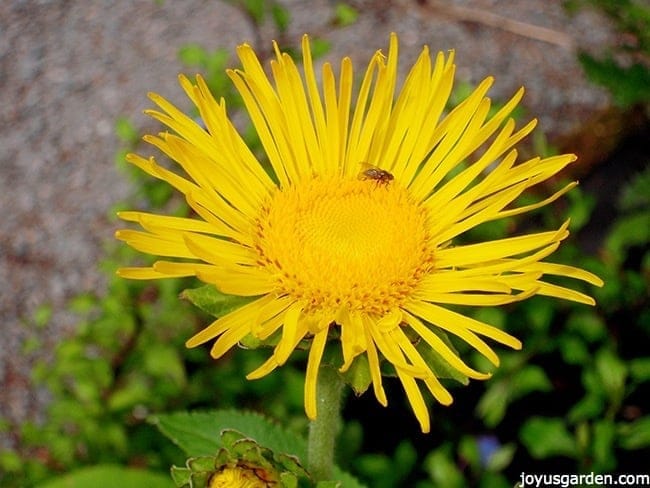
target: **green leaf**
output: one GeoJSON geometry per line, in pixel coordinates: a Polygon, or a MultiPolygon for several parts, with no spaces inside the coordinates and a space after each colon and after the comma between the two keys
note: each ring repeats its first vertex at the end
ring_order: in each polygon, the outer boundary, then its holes
{"type": "Polygon", "coordinates": [[[262,446],[270,449],[278,453],[284,453],[297,456],[300,460],[305,460],[307,448],[306,441],[298,435],[283,428],[260,414],[249,412],[241,412],[233,410],[214,410],[203,412],[181,412],[154,416],[150,420],[167,437],[185,451],[188,456],[214,455],[223,446],[220,437],[221,432],[226,429],[236,430],[258,442],[262,446]]]}
{"type": "Polygon", "coordinates": [[[206,285],[201,287],[193,289],[187,289],[182,292],[180,297],[187,300],[205,312],[216,317],[220,317],[249,303],[258,297],[246,297],[234,295],[229,295],[221,293],[213,285],[206,285]]]}
{"type": "MultiPolygon", "coordinates": [[[[480,480],[478,482],[478,488],[512,488],[512,484],[507,477],[499,473],[491,472],[482,473],[480,480]]],[[[514,486],[520,486],[519,484],[514,486]]]]}
{"type": "Polygon", "coordinates": [[[335,15],[336,23],[341,26],[347,26],[355,23],[358,19],[359,13],[355,8],[345,3],[341,2],[336,4],[335,9],[335,15]]]}
{"type": "Polygon", "coordinates": [[[592,419],[598,417],[603,411],[605,407],[605,402],[603,396],[597,393],[592,392],[588,392],[584,397],[571,408],[567,415],[568,420],[573,423],[583,420],[592,419]]]}
{"type": "Polygon", "coordinates": [[[291,15],[289,10],[281,5],[274,3],[271,8],[271,13],[275,24],[279,31],[282,33],[286,31],[291,20],[291,15]]]}
{"type": "Polygon", "coordinates": [[[577,365],[586,364],[590,358],[590,353],[584,341],[574,336],[563,335],[559,340],[560,352],[565,363],[577,365]]]}
{"type": "Polygon", "coordinates": [[[118,117],[115,123],[115,131],[118,138],[124,143],[129,145],[133,145],[137,142],[139,138],[139,134],[137,130],[133,124],[128,118],[124,117],[118,117]]]}
{"type": "Polygon", "coordinates": [[[636,174],[631,182],[626,185],[622,190],[619,200],[618,205],[622,211],[629,212],[637,210],[650,209],[650,167],[647,167],[646,169],[636,174]]]}
{"type": "Polygon", "coordinates": [[[642,64],[636,64],[626,67],[619,66],[612,57],[599,60],[582,52],[578,57],[588,78],[595,83],[602,85],[611,92],[617,104],[623,107],[628,107],[637,103],[650,102],[650,69],[642,64]]]}
{"type": "Polygon", "coordinates": [[[597,200],[595,196],[576,190],[580,190],[580,187],[574,189],[567,194],[567,198],[570,202],[569,214],[568,216],[571,220],[571,227],[573,232],[576,232],[584,227],[589,221],[596,204],[597,200]]]}
{"type": "Polygon", "coordinates": [[[109,410],[114,412],[128,410],[132,408],[137,404],[141,403],[146,404],[150,396],[149,389],[149,385],[146,379],[140,375],[130,375],[124,384],[112,392],[106,405],[109,410]]]}
{"type": "Polygon", "coordinates": [[[602,319],[593,313],[589,312],[577,312],[570,315],[566,323],[567,330],[575,332],[584,338],[587,342],[593,342],[606,337],[606,327],[602,319]]]}
{"type": "Polygon", "coordinates": [[[243,5],[246,11],[251,17],[255,22],[256,24],[261,25],[264,19],[265,9],[265,0],[243,0],[243,5]]]}
{"type": "Polygon", "coordinates": [[[616,466],[613,448],[616,433],[614,424],[611,420],[605,419],[599,421],[594,424],[593,433],[593,448],[594,470],[600,472],[605,472],[612,471],[616,466]]]}
{"type": "Polygon", "coordinates": [[[99,465],[73,471],[63,476],[39,484],[39,488],[113,488],[117,486],[121,488],[139,488],[143,487],[152,488],[170,488],[175,485],[168,475],[164,475],[157,473],[111,465],[99,465]]]}
{"type": "Polygon", "coordinates": [[[185,369],[177,347],[158,343],[153,343],[148,345],[143,354],[143,371],[155,377],[161,377],[171,381],[176,385],[182,385],[186,383],[185,369]]]}
{"type": "Polygon", "coordinates": [[[577,450],[575,440],[567,430],[563,420],[559,418],[532,417],[523,425],[520,431],[520,437],[522,442],[534,458],[542,459],[557,455],[562,456],[575,457],[577,450]]]}
{"type": "Polygon", "coordinates": [[[394,454],[394,468],[402,477],[406,477],[414,467],[417,461],[417,452],[410,441],[404,439],[397,447],[394,454]]]}
{"type": "Polygon", "coordinates": [[[632,422],[619,424],[617,427],[619,438],[619,443],[622,448],[630,450],[641,449],[650,446],[650,415],[645,416],[632,422]]]}
{"type": "Polygon", "coordinates": [[[510,401],[524,396],[528,393],[534,391],[542,391],[544,392],[552,390],[552,385],[545,372],[541,367],[534,365],[528,365],[513,374],[511,387],[512,391],[510,401]]]}
{"type": "Polygon", "coordinates": [[[457,465],[452,458],[450,450],[444,446],[435,450],[425,459],[424,468],[429,475],[430,479],[438,486],[448,488],[463,488],[467,486],[466,481],[457,465]]]}
{"type": "Polygon", "coordinates": [[[650,358],[637,358],[629,361],[628,364],[630,372],[631,377],[635,380],[639,382],[644,382],[650,380],[650,358]]]}
{"type": "Polygon", "coordinates": [[[626,365],[614,353],[607,349],[602,349],[596,354],[595,364],[596,370],[603,386],[610,399],[619,399],[623,394],[627,372],[626,365]]]}
{"type": "Polygon", "coordinates": [[[629,248],[636,246],[641,246],[650,242],[650,212],[645,211],[641,211],[621,218],[616,221],[605,243],[605,247],[617,262],[623,261],[629,248]]]}
{"type": "Polygon", "coordinates": [[[509,466],[514,456],[516,449],[516,443],[509,443],[500,447],[490,455],[486,463],[486,469],[493,472],[499,472],[509,466]]]}
{"type": "MultiPolygon", "coordinates": [[[[442,355],[433,349],[429,344],[421,339],[415,347],[431,370],[437,378],[446,378],[455,380],[464,385],[469,384],[469,378],[454,368],[444,359],[442,355]]],[[[455,353],[458,353],[445,332],[440,330],[425,323],[425,325],[436,335],[455,353]]]]}
{"type": "Polygon", "coordinates": [[[476,408],[479,415],[488,427],[494,427],[503,419],[509,399],[510,393],[510,387],[507,379],[502,379],[498,380],[490,380],[486,391],[481,398],[476,408]]]}
{"type": "MultiPolygon", "coordinates": [[[[282,453],[296,456],[303,465],[306,459],[307,443],[302,437],[280,426],[269,419],[259,414],[250,412],[241,412],[233,410],[214,410],[203,412],[181,412],[154,416],[149,419],[162,433],[183,450],[189,456],[214,456],[219,449],[223,447],[220,435],[223,430],[228,429],[236,430],[253,439],[260,445],[278,453],[282,453]]],[[[341,482],[341,488],[365,488],[359,481],[349,474],[335,467],[334,472],[335,478],[341,482]]]]}
{"type": "Polygon", "coordinates": [[[315,60],[323,56],[329,52],[331,48],[331,42],[324,39],[318,38],[313,38],[310,40],[312,56],[315,60]]]}
{"type": "Polygon", "coordinates": [[[316,488],[343,488],[340,482],[336,481],[320,481],[316,484],[316,488]]]}
{"type": "Polygon", "coordinates": [[[339,480],[341,484],[341,488],[368,488],[363,484],[352,475],[339,469],[336,465],[334,468],[334,476],[339,480]]]}
{"type": "Polygon", "coordinates": [[[207,63],[208,55],[205,49],[200,45],[196,43],[189,43],[184,45],[179,49],[178,53],[178,57],[180,61],[188,66],[203,66],[207,63]]]}
{"type": "Polygon", "coordinates": [[[474,470],[480,469],[481,457],[479,447],[477,440],[474,436],[464,435],[459,442],[458,451],[459,458],[463,464],[467,464],[474,470]]]}
{"type": "Polygon", "coordinates": [[[350,385],[354,391],[355,395],[359,396],[367,390],[372,381],[369,364],[367,357],[368,356],[364,354],[356,357],[348,370],[342,375],[346,383],[350,385]]]}

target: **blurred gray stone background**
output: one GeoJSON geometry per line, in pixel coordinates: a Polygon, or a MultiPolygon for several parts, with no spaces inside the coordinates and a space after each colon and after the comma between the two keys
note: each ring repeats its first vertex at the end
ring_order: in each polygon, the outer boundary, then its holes
{"type": "MultiPolygon", "coordinates": [[[[21,354],[24,342],[37,333],[45,344],[38,357],[49,357],[57,341],[75,329],[75,316],[65,311],[66,300],[80,292],[102,293],[105,276],[97,267],[117,225],[108,210],[133,192],[125,176],[117,171],[114,160],[119,144],[114,132],[116,118],[128,116],[141,131],[156,131],[158,126],[141,114],[150,104],[145,93],[156,91],[181,106],[189,107],[177,84],[177,74],[186,70],[176,57],[180,47],[193,41],[211,50],[224,47],[232,51],[245,40],[266,51],[278,33],[270,22],[256,29],[234,5],[218,0],[1,0],[0,5],[0,239],[0,314],[3,339],[0,343],[0,416],[12,422],[38,417],[48,396],[30,387],[29,372],[34,356],[21,354]],[[48,326],[37,330],[32,324],[33,313],[43,303],[55,311],[48,326]]],[[[489,74],[497,78],[491,94],[496,99],[508,98],[521,84],[527,87],[524,106],[530,115],[539,117],[542,128],[551,138],[568,134],[610,103],[605,93],[587,82],[576,60],[577,49],[598,50],[616,40],[609,24],[595,12],[583,11],[569,18],[559,0],[450,0],[446,1],[386,0],[349,1],[360,13],[357,23],[344,27],[333,25],[335,1],[280,0],[292,14],[285,40],[297,46],[304,32],[330,40],[333,48],[326,58],[337,62],[344,55],[351,55],[359,74],[375,49],[386,48],[390,31],[399,33],[402,69],[417,57],[424,43],[434,51],[456,49],[457,79],[476,83],[489,74]]]]}

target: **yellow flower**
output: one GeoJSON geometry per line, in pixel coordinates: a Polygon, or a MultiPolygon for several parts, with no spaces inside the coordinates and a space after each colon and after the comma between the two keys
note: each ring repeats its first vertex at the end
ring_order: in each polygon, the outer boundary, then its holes
{"type": "Polygon", "coordinates": [[[209,483],[209,488],[266,488],[272,486],[276,486],[277,482],[264,481],[251,469],[240,466],[226,467],[211,477],[209,483]]]}
{"type": "Polygon", "coordinates": [[[601,279],[581,269],[542,261],[568,236],[568,222],[555,230],[467,245],[454,245],[454,239],[476,225],[534,210],[552,202],[574,186],[574,182],[540,202],[518,207],[512,203],[527,189],[551,177],[576,159],[572,154],[518,162],[514,146],[534,129],[535,120],[518,130],[509,115],[522,97],[523,89],[492,116],[486,94],[493,80],[487,77],[468,98],[447,113],[445,109],[454,79],[453,53],[431,56],[426,46],[396,93],[398,41],[392,34],[387,57],[378,51],[371,59],[353,104],[353,68],[349,57],[342,60],[337,82],[332,66],[323,64],[321,89],[317,83],[307,36],[303,37],[303,78],[292,59],[275,47],[271,83],[250,45],[237,48],[243,68],[227,72],[243,99],[273,171],[266,172],[227,117],[224,100],[216,101],[199,75],[195,84],[181,75],[180,84],[199,111],[206,129],[158,95],[150,96],[162,111],[147,111],[173,131],[145,138],[183,168],[183,177],[135,154],[127,160],[182,192],[198,218],[181,218],[137,212],[120,212],[121,219],[139,223],[145,231],[121,230],[116,236],[142,252],[183,261],[159,260],[152,267],[120,269],[121,276],[137,279],[194,276],[228,294],[257,297],[254,301],[218,319],[186,342],[189,348],[214,340],[211,353],[217,359],[249,334],[262,340],[279,331],[282,337],[268,360],[246,378],[260,378],[285,363],[301,340],[310,340],[305,387],[305,410],[310,419],[317,416],[315,381],[327,339],[340,339],[344,372],[360,354],[367,357],[375,395],[381,404],[387,405],[379,363],[385,360],[393,365],[424,432],[429,431],[429,415],[420,387],[422,383],[442,405],[453,400],[411,341],[416,336],[460,373],[479,380],[491,376],[469,367],[435,332],[439,330],[461,338],[497,366],[499,359],[484,337],[518,350],[521,342],[500,329],[447,309],[446,305],[496,306],[522,300],[536,294],[593,304],[592,297],[545,281],[547,275],[570,277],[601,286],[601,279]]]}

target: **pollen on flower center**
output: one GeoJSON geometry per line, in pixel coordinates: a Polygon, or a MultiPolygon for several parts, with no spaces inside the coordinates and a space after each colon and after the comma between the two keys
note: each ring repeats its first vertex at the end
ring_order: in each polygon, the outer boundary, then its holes
{"type": "Polygon", "coordinates": [[[427,212],[410,197],[407,190],[396,184],[381,185],[376,182],[337,178],[333,179],[312,179],[277,191],[264,206],[257,220],[257,246],[261,262],[277,279],[279,292],[306,302],[308,311],[335,310],[342,306],[371,313],[383,313],[399,305],[415,288],[423,275],[433,268],[433,250],[430,246],[427,231],[427,212]]]}

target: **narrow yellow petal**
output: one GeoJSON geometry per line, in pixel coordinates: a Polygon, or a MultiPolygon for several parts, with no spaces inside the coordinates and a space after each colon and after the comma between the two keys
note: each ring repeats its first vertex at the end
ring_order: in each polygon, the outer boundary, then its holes
{"type": "Polygon", "coordinates": [[[412,377],[423,378],[430,374],[427,368],[418,367],[407,363],[400,349],[393,342],[388,334],[379,330],[375,324],[371,322],[366,326],[372,339],[377,346],[379,350],[388,361],[395,367],[396,371],[402,371],[406,374],[412,377]]]}
{"type": "Polygon", "coordinates": [[[404,305],[404,308],[408,311],[432,324],[457,336],[466,342],[479,352],[494,365],[498,366],[500,362],[498,357],[494,351],[480,338],[464,326],[459,325],[459,323],[450,318],[449,314],[461,316],[447,311],[446,309],[424,302],[415,302],[404,305]]]}
{"type": "Polygon", "coordinates": [[[221,357],[246,336],[250,331],[250,324],[246,323],[241,324],[237,324],[221,334],[212,346],[210,353],[213,359],[217,359],[221,357]]]}
{"type": "Polygon", "coordinates": [[[397,374],[403,386],[410,404],[418,421],[419,421],[422,432],[427,434],[430,430],[430,418],[426,404],[414,378],[402,371],[398,369],[397,374]]]}
{"type": "Polygon", "coordinates": [[[124,211],[116,213],[121,220],[140,223],[142,227],[150,232],[156,233],[164,229],[195,232],[211,234],[219,234],[219,231],[211,224],[202,220],[153,214],[144,212],[124,211]]]}
{"type": "Polygon", "coordinates": [[[216,264],[225,263],[234,263],[252,266],[257,264],[258,258],[250,248],[246,246],[226,240],[189,232],[182,234],[183,241],[187,248],[192,252],[195,257],[198,257],[209,263],[216,264]]]}
{"type": "Polygon", "coordinates": [[[192,348],[211,340],[230,329],[245,326],[250,329],[258,315],[260,309],[275,299],[270,296],[264,296],[259,299],[245,305],[226,315],[221,317],[186,341],[186,347],[192,348]]]}
{"type": "Polygon", "coordinates": [[[424,379],[427,386],[437,401],[444,405],[450,405],[453,400],[451,395],[442,385],[429,368],[417,350],[405,335],[402,329],[398,328],[390,332],[390,336],[399,346],[408,359],[415,365],[428,371],[429,373],[424,379]]]}
{"type": "Polygon", "coordinates": [[[166,236],[164,237],[144,232],[126,229],[116,231],[115,236],[118,239],[123,241],[136,250],[153,255],[171,257],[196,259],[197,257],[185,244],[182,240],[176,239],[180,236],[166,236]]]}
{"type": "Polygon", "coordinates": [[[411,314],[405,314],[406,321],[413,330],[437,353],[450,365],[463,374],[471,378],[484,380],[490,378],[492,374],[478,372],[464,363],[443,340],[435,334],[423,323],[411,314]]]}
{"type": "Polygon", "coordinates": [[[171,277],[167,274],[163,274],[157,271],[151,267],[122,267],[117,270],[116,274],[121,277],[131,279],[142,280],[157,279],[167,278],[171,277]]]}
{"type": "Polygon", "coordinates": [[[251,380],[259,379],[267,375],[276,369],[279,365],[274,355],[272,355],[260,366],[251,372],[246,375],[246,379],[251,380]]]}
{"type": "Polygon", "coordinates": [[[552,231],[507,238],[475,244],[442,249],[437,254],[437,265],[442,268],[449,267],[461,267],[494,260],[533,251],[554,242],[562,240],[568,236],[567,226],[569,222],[567,221],[556,231],[552,231]]]}
{"type": "Polygon", "coordinates": [[[554,297],[594,306],[596,301],[591,297],[583,293],[561,286],[539,281],[539,289],[536,294],[554,297]]]}
{"type": "Polygon", "coordinates": [[[589,283],[595,286],[602,287],[604,283],[599,277],[585,270],[568,265],[544,262],[536,262],[521,268],[521,270],[539,271],[545,274],[568,277],[584,281],[589,283]]]}
{"type": "Polygon", "coordinates": [[[366,350],[366,346],[365,335],[363,331],[363,324],[359,313],[349,313],[346,308],[342,308],[337,317],[337,322],[340,323],[341,331],[341,339],[343,354],[343,358],[344,362],[338,371],[345,372],[350,367],[355,357],[362,353],[366,350]]]}
{"type": "Polygon", "coordinates": [[[170,277],[179,277],[196,276],[200,273],[213,268],[213,266],[207,264],[164,261],[158,261],[154,263],[153,268],[155,271],[170,277]]]}
{"type": "Polygon", "coordinates": [[[327,340],[328,329],[326,328],[314,336],[310,349],[305,377],[304,400],[305,410],[309,418],[313,420],[317,415],[317,382],[318,372],[321,361],[327,340]]]}
{"type": "Polygon", "coordinates": [[[299,319],[305,304],[300,302],[295,302],[289,307],[284,316],[284,324],[282,330],[282,338],[276,347],[274,355],[279,365],[281,365],[285,363],[298,342],[302,339],[306,330],[299,336],[299,319]]]}
{"type": "Polygon", "coordinates": [[[366,316],[364,320],[364,332],[366,336],[367,350],[367,354],[373,387],[373,390],[377,399],[381,405],[386,406],[388,402],[386,396],[382,383],[379,358],[375,344],[369,329],[368,322],[371,319],[366,316]]]}

